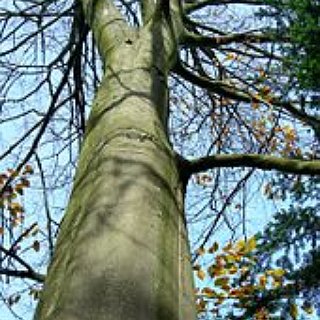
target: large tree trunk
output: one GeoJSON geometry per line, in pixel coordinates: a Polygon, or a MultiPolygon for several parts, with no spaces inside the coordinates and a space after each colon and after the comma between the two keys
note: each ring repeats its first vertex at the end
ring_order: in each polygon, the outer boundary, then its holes
{"type": "Polygon", "coordinates": [[[96,96],[88,122],[73,189],[66,215],[62,224],[53,260],[49,268],[48,275],[35,318],[45,320],[195,320],[190,263],[185,225],[183,215],[183,191],[174,153],[166,135],[167,101],[167,77],[168,69],[163,59],[156,56],[151,32],[147,30],[130,38],[109,53],[104,77],[96,96]]]}

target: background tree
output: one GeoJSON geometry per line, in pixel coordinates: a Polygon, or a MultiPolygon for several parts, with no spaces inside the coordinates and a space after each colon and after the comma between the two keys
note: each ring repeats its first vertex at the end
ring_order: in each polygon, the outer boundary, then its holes
{"type": "Polygon", "coordinates": [[[307,11],[294,15],[261,15],[261,8],[271,12],[283,9],[269,1],[202,1],[198,2],[160,1],[156,3],[144,1],[10,1],[1,8],[1,112],[3,177],[2,182],[1,273],[3,277],[3,300],[13,313],[14,303],[26,301],[22,293],[28,292],[37,298],[40,287],[35,281],[42,282],[46,264],[52,257],[58,231],[60,236],[36,318],[43,319],[77,317],[98,319],[108,314],[110,319],[135,318],[144,319],[177,318],[194,319],[189,279],[184,227],[181,217],[184,191],[189,180],[185,220],[191,229],[194,262],[204,246],[248,234],[248,221],[255,213],[251,199],[263,185],[267,196],[271,195],[269,175],[263,171],[274,169],[289,174],[317,175],[320,171],[318,157],[319,118],[312,97],[315,87],[301,81],[302,75],[296,72],[301,64],[305,74],[310,72],[304,66],[305,57],[315,53],[307,44],[292,72],[287,72],[288,52],[298,57],[305,38],[298,36],[300,19],[307,11]],[[17,195],[26,166],[31,164],[34,171],[27,197],[35,200],[26,201],[25,214],[20,208],[18,221],[8,198],[8,193],[17,195]],[[81,154],[69,207],[60,229],[60,222],[81,146],[81,154]],[[279,28],[278,22],[282,16],[289,21],[299,21],[291,28],[279,28]],[[224,240],[218,229],[225,227],[224,240]],[[92,99],[95,94],[95,99],[87,120],[92,99]],[[7,173],[7,165],[14,169],[7,173]],[[110,232],[113,227],[120,232],[110,232]]]}

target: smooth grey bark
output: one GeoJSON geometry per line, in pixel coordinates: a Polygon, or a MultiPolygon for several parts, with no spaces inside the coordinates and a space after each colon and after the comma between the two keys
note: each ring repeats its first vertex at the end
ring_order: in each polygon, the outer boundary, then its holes
{"type": "MultiPolygon", "coordinates": [[[[105,74],[96,96],[88,122],[73,189],[67,211],[62,223],[54,255],[35,316],[37,320],[196,320],[191,269],[183,211],[183,188],[175,156],[166,134],[166,126],[168,106],[167,91],[167,79],[172,51],[168,50],[171,45],[165,28],[156,23],[137,32],[122,30],[123,35],[110,47],[110,39],[104,40],[98,45],[105,61],[105,74]]],[[[99,39],[106,39],[105,34],[98,34],[99,39]]]]}

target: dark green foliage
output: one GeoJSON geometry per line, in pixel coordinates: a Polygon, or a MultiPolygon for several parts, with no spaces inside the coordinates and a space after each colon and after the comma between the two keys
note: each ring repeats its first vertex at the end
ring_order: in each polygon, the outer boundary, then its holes
{"type": "Polygon", "coordinates": [[[316,202],[314,193],[310,192],[310,186],[314,186],[314,182],[311,178],[311,182],[305,186],[302,194],[300,188],[298,191],[293,188],[291,200],[295,197],[299,199],[300,204],[292,205],[288,210],[282,210],[276,214],[273,221],[268,224],[263,233],[259,235],[259,262],[257,265],[257,272],[265,269],[271,265],[275,265],[287,271],[286,279],[293,283],[285,291],[273,292],[269,300],[265,296],[264,300],[267,306],[271,305],[274,309],[275,307],[285,315],[287,303],[280,296],[288,298],[293,300],[299,298],[303,304],[310,303],[320,313],[320,303],[319,299],[320,291],[320,250],[319,239],[320,227],[319,202],[316,202]],[[311,204],[303,207],[302,202],[311,204]]]}
{"type": "Polygon", "coordinates": [[[267,1],[274,9],[262,9],[259,14],[265,17],[269,16],[275,18],[277,22],[277,29],[280,35],[286,34],[291,38],[291,43],[283,44],[280,49],[283,51],[285,57],[284,66],[284,72],[288,73],[290,76],[298,81],[300,88],[314,91],[318,91],[320,87],[320,52],[319,48],[320,38],[320,0],[269,0],[267,1]]]}

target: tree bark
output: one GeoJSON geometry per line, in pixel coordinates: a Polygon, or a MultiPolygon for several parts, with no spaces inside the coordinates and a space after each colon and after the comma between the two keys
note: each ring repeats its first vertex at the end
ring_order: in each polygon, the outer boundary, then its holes
{"type": "Polygon", "coordinates": [[[183,188],[175,156],[166,134],[166,126],[168,105],[167,92],[167,61],[156,51],[163,45],[155,30],[145,28],[138,35],[131,32],[117,48],[104,52],[107,56],[104,77],[96,95],[88,122],[73,189],[67,211],[62,223],[54,255],[35,316],[36,320],[174,320],[195,320],[192,280],[186,230],[183,214],[183,188]]]}

